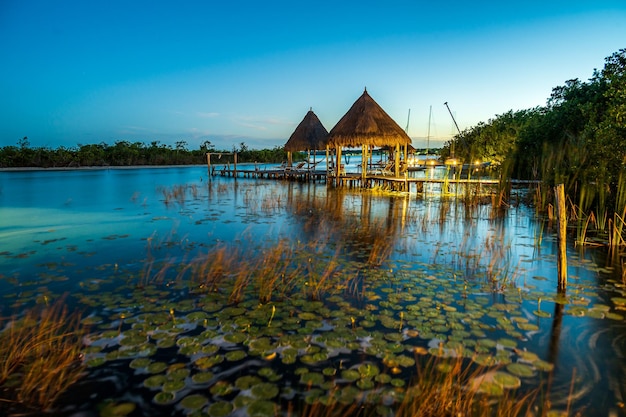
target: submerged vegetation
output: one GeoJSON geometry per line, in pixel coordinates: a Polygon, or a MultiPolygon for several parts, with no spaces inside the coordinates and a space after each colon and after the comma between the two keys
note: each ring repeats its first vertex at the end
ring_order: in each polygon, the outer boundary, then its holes
{"type": "Polygon", "coordinates": [[[281,212],[297,220],[301,238],[262,239],[245,233],[229,242],[218,241],[208,245],[178,237],[154,235],[145,240],[146,254],[141,266],[103,265],[102,277],[78,276],[80,290],[70,294],[66,300],[38,283],[19,282],[20,294],[14,301],[14,308],[23,308],[43,299],[44,304],[56,300],[84,313],[79,325],[57,306],[48,315],[32,312],[4,327],[2,347],[24,345],[23,352],[38,352],[35,347],[50,339],[70,342],[53,350],[65,354],[60,358],[32,355],[30,361],[41,366],[27,373],[28,361],[19,360],[20,368],[9,369],[0,389],[13,395],[4,408],[14,413],[24,405],[67,410],[68,414],[97,408],[101,415],[129,415],[141,408],[145,414],[191,415],[310,416],[541,416],[584,414],[585,403],[576,402],[596,381],[581,381],[571,374],[554,379],[559,330],[553,327],[548,357],[532,350],[528,343],[545,320],[582,317],[623,322],[626,306],[624,282],[607,282],[617,294],[609,304],[596,303],[592,288],[574,278],[567,296],[539,290],[521,262],[510,255],[511,246],[501,228],[499,213],[485,206],[443,200],[433,213],[407,209],[407,196],[388,196],[392,202],[382,218],[367,202],[354,212],[344,204],[362,194],[344,195],[338,189],[331,199],[315,195],[293,197],[276,186],[272,193],[258,194],[259,182],[205,187],[181,186],[160,189],[161,202],[169,211],[189,214],[196,201],[217,200],[238,192],[247,219],[261,220],[281,212]],[[421,242],[406,237],[407,227],[425,232],[452,221],[468,222],[467,230],[451,246],[434,248],[427,263],[411,261],[409,254],[420,251],[421,242]],[[471,224],[484,215],[491,219],[493,229],[484,239],[476,240],[471,224]],[[60,395],[63,390],[87,392],[98,384],[98,393],[78,404],[60,395]],[[16,330],[24,328],[28,337],[17,336],[16,330]],[[57,372],[65,376],[64,383],[58,383],[57,372]],[[37,375],[37,385],[26,375],[37,375]]]}

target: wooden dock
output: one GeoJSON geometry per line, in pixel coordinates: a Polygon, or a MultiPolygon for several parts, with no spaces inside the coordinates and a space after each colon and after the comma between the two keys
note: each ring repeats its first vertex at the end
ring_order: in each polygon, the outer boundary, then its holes
{"type": "Polygon", "coordinates": [[[460,194],[469,191],[473,194],[490,194],[496,191],[499,186],[500,181],[495,179],[473,178],[437,178],[404,176],[400,177],[385,175],[366,175],[364,179],[360,173],[348,173],[335,177],[332,172],[324,170],[304,170],[275,168],[267,169],[236,169],[226,166],[217,166],[213,165],[210,174],[212,176],[220,176],[238,178],[249,178],[306,182],[331,182],[335,185],[353,188],[377,188],[394,191],[423,193],[427,184],[435,185],[443,194],[460,194]]]}

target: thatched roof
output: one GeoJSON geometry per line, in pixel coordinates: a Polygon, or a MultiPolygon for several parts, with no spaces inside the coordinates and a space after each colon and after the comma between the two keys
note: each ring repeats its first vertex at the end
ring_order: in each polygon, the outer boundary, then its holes
{"type": "Polygon", "coordinates": [[[308,150],[321,150],[325,149],[328,142],[328,131],[322,124],[311,108],[307,113],[290,137],[284,147],[285,151],[292,152],[308,150]]]}
{"type": "Polygon", "coordinates": [[[411,144],[411,139],[407,134],[369,95],[366,89],[361,97],[356,101],[349,110],[330,131],[329,136],[329,142],[331,146],[356,147],[363,145],[382,146],[390,146],[411,144]]]}

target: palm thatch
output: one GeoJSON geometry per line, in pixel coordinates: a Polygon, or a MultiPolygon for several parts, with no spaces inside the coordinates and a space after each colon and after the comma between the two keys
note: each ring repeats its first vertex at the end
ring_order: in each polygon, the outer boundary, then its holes
{"type": "Polygon", "coordinates": [[[328,142],[328,132],[314,112],[310,109],[290,137],[284,147],[285,151],[292,152],[314,150],[321,150],[325,149],[328,142]]]}
{"type": "Polygon", "coordinates": [[[352,106],[349,110],[330,131],[329,138],[330,145],[334,147],[355,147],[366,145],[380,147],[384,146],[407,145],[411,145],[411,139],[407,134],[371,97],[365,88],[364,93],[352,106]]]}

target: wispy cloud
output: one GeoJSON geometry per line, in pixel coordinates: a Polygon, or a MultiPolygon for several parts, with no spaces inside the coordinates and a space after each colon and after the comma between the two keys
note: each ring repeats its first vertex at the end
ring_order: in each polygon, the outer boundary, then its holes
{"type": "Polygon", "coordinates": [[[196,115],[201,118],[214,118],[220,116],[220,113],[216,112],[197,112],[196,115]]]}
{"type": "Polygon", "coordinates": [[[240,116],[233,117],[233,122],[239,126],[246,127],[254,130],[263,131],[267,131],[269,126],[295,126],[294,122],[282,119],[270,117],[241,116],[240,116]]]}
{"type": "Polygon", "coordinates": [[[151,134],[158,133],[158,131],[154,129],[146,127],[140,126],[121,126],[120,130],[117,132],[120,134],[144,134],[148,133],[151,134]]]}

